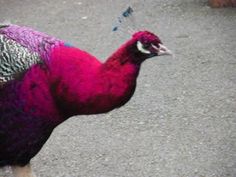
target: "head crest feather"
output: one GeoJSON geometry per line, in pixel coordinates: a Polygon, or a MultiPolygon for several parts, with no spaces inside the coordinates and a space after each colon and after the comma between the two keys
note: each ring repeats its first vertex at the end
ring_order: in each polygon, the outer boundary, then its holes
{"type": "MultiPolygon", "coordinates": [[[[122,14],[116,19],[118,20],[114,26],[112,30],[113,32],[118,31],[121,25],[122,24],[128,19],[129,19],[133,16],[133,12],[134,12],[133,8],[129,6],[126,10],[122,12],[122,14]]],[[[129,26],[128,25],[129,30],[133,30],[132,32],[133,32],[135,31],[129,26]]]]}

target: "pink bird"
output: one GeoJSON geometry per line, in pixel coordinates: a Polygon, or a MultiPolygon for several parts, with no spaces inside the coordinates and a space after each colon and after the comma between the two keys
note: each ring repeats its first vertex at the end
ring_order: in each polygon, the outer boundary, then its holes
{"type": "Polygon", "coordinates": [[[0,28],[0,166],[11,166],[16,177],[29,177],[33,176],[30,167],[30,161],[40,150],[49,137],[54,128],[72,116],[77,115],[88,115],[92,114],[105,113],[121,106],[128,102],[132,96],[135,90],[136,82],[142,62],[155,56],[170,55],[171,51],[164,46],[158,36],[148,31],[138,31],[103,63],[90,54],[75,47],[69,45],[63,41],[26,27],[22,27],[15,25],[1,25],[0,28]]]}

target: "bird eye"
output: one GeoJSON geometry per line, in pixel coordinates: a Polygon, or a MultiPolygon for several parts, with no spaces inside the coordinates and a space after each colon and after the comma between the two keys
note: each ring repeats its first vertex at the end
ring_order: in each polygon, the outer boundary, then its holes
{"type": "Polygon", "coordinates": [[[144,49],[149,49],[151,47],[151,43],[147,41],[145,41],[143,42],[142,43],[144,49]]]}
{"type": "Polygon", "coordinates": [[[143,45],[144,50],[145,49],[149,49],[151,45],[148,43],[144,44],[143,45]]]}

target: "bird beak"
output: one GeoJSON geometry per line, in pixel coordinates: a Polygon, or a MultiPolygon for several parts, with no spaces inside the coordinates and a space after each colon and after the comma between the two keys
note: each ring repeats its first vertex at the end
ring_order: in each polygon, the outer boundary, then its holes
{"type": "Polygon", "coordinates": [[[159,49],[158,53],[159,57],[161,55],[173,55],[172,51],[170,50],[165,46],[161,44],[158,45],[160,46],[159,49]]]}
{"type": "Polygon", "coordinates": [[[161,44],[159,44],[159,47],[158,47],[154,45],[151,46],[155,49],[156,49],[158,56],[165,55],[173,55],[172,51],[170,50],[165,46],[161,44]]]}

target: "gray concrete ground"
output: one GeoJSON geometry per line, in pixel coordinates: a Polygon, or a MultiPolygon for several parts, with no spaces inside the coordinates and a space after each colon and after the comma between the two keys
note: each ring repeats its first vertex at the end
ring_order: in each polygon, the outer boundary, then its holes
{"type": "MultiPolygon", "coordinates": [[[[147,29],[159,35],[166,45],[175,52],[175,58],[165,57],[152,58],[144,63],[139,77],[136,93],[130,102],[122,108],[106,114],[93,116],[81,116],[70,119],[56,129],[39,154],[32,160],[33,168],[38,177],[236,177],[236,59],[236,9],[212,9],[207,6],[206,0],[134,0],[130,1],[120,0],[102,0],[98,1],[86,0],[53,0],[49,1],[31,0],[0,0],[0,20],[9,20],[13,23],[30,26],[65,40],[87,51],[104,60],[128,38],[128,34],[115,34],[110,31],[116,18],[125,7],[132,5],[136,12],[135,16],[137,25],[141,29],[147,29]]],[[[9,170],[0,170],[0,176],[11,176],[9,170]]]]}

